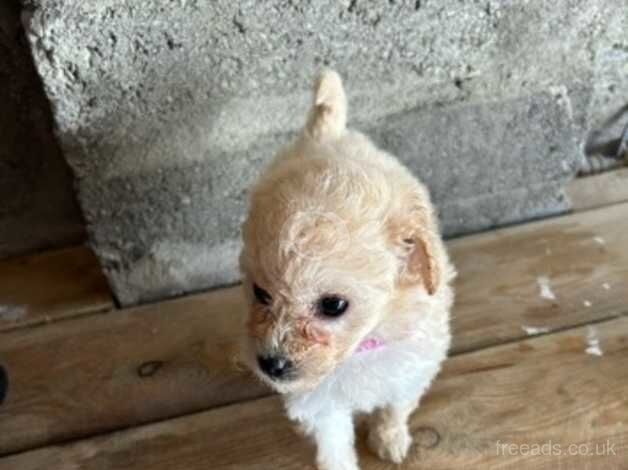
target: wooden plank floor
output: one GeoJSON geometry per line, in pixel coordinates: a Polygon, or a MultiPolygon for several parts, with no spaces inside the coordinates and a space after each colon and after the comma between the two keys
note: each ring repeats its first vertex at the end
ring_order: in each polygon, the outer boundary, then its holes
{"type": "Polygon", "coordinates": [[[86,247],[80,246],[50,252],[0,261],[0,332],[16,328],[75,316],[87,313],[111,309],[113,304],[109,289],[94,254],[86,247]]]}
{"type": "MultiPolygon", "coordinates": [[[[628,318],[622,318],[598,324],[460,355],[448,361],[444,371],[410,422],[415,441],[404,469],[477,469],[481,468],[544,469],[623,469],[628,463],[628,318]],[[532,446],[549,445],[556,454],[526,456],[532,446]],[[594,336],[603,355],[586,354],[594,336]]],[[[132,470],[218,470],[249,469],[300,470],[312,467],[313,450],[305,440],[296,434],[283,414],[278,397],[270,397],[142,427],[69,445],[44,448],[0,460],[0,470],[101,469],[132,470]]],[[[373,470],[398,468],[379,461],[366,450],[360,438],[361,461],[364,469],[373,470]]]]}
{"type": "MultiPolygon", "coordinates": [[[[239,287],[118,312],[114,315],[84,318],[4,335],[0,347],[0,362],[9,374],[12,392],[0,410],[0,453],[7,453],[163,419],[266,395],[268,391],[235,364],[244,309],[239,287]],[[26,428],[25,419],[38,425],[26,428]]],[[[624,249],[628,222],[628,204],[452,241],[449,246],[461,274],[457,283],[458,298],[454,313],[454,352],[458,353],[522,338],[535,329],[554,330],[615,316],[628,311],[628,251],[624,249]],[[539,278],[547,277],[555,299],[540,297],[539,278]]]]}
{"type": "MultiPolygon", "coordinates": [[[[412,419],[417,443],[405,468],[556,468],[558,463],[566,468],[622,468],[619,462],[627,462],[628,367],[622,367],[628,357],[628,269],[628,203],[451,241],[448,245],[460,273],[454,317],[454,355],[419,412],[412,419]],[[582,457],[502,455],[490,447],[498,440],[510,444],[543,443],[550,438],[559,445],[611,440],[620,460],[611,455],[582,457]],[[603,357],[585,353],[594,339],[595,334],[604,353],[603,357]],[[530,333],[557,333],[531,338],[530,333]]],[[[0,365],[8,372],[9,392],[0,409],[0,455],[27,451],[0,459],[0,470],[14,469],[142,469],[146,468],[293,469],[310,468],[311,450],[281,416],[277,397],[261,398],[269,394],[236,364],[237,344],[244,307],[238,287],[122,311],[108,315],[86,316],[58,323],[0,333],[0,365]],[[85,440],[80,443],[31,449],[157,421],[162,422],[85,440]]],[[[361,450],[366,469],[394,468],[372,458],[366,449],[361,450]]]]}
{"type": "Polygon", "coordinates": [[[624,202],[628,202],[628,168],[622,168],[606,172],[599,174],[575,179],[567,186],[566,193],[571,202],[574,211],[581,211],[587,209],[593,209],[624,202]]]}

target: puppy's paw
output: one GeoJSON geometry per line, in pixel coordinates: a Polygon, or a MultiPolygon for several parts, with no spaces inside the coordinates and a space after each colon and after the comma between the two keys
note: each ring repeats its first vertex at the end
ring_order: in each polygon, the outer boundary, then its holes
{"type": "Polygon", "coordinates": [[[358,466],[357,462],[350,460],[346,460],[342,461],[338,460],[333,462],[323,462],[319,461],[317,464],[317,470],[360,470],[359,466],[358,466]]]}
{"type": "Polygon", "coordinates": [[[360,470],[357,459],[357,454],[353,451],[351,452],[336,452],[325,454],[319,454],[317,457],[317,470],[360,470]]]}
{"type": "Polygon", "coordinates": [[[406,425],[388,428],[378,427],[371,430],[369,434],[368,441],[370,449],[383,460],[392,462],[398,464],[404,460],[412,443],[412,438],[406,425]]]}

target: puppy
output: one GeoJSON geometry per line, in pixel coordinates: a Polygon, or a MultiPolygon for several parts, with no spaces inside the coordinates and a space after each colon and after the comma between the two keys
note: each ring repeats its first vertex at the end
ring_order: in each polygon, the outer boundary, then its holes
{"type": "Polygon", "coordinates": [[[449,312],[454,297],[450,283],[456,274],[444,247],[428,192],[397,159],[374,146],[366,136],[346,128],[347,101],[339,74],[325,70],[315,84],[313,105],[301,135],[274,158],[251,192],[250,211],[243,227],[243,248],[240,259],[244,289],[250,305],[244,356],[248,365],[267,384],[282,394],[289,417],[296,420],[317,445],[317,465],[320,470],[358,470],[354,439],[353,416],[358,413],[370,413],[369,445],[380,458],[397,463],[404,459],[412,442],[406,422],[440,368],[450,344],[449,312]]]}

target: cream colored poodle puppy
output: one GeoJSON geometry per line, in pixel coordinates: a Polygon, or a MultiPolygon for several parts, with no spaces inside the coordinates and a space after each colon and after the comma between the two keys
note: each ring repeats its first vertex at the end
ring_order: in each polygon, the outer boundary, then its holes
{"type": "Polygon", "coordinates": [[[313,105],[302,134],[278,155],[253,188],[249,215],[243,227],[244,246],[240,261],[250,308],[244,355],[248,364],[262,380],[283,395],[287,412],[317,444],[317,467],[322,470],[355,470],[359,468],[354,443],[354,414],[371,412],[369,445],[380,458],[399,463],[405,458],[412,441],[406,422],[440,368],[450,344],[449,313],[453,298],[450,282],[456,276],[440,236],[437,220],[426,188],[394,157],[377,148],[363,134],[346,129],[347,101],[339,74],[325,70],[316,82],[313,105]]]}

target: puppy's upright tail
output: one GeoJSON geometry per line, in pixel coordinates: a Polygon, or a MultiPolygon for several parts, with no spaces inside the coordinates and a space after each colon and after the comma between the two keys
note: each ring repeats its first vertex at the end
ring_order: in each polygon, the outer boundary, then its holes
{"type": "Polygon", "coordinates": [[[347,109],[347,100],[343,87],[341,78],[338,73],[332,70],[324,70],[317,79],[314,86],[314,99],[312,107],[310,111],[305,129],[306,134],[319,141],[332,140],[342,135],[346,131],[347,109]]]}

